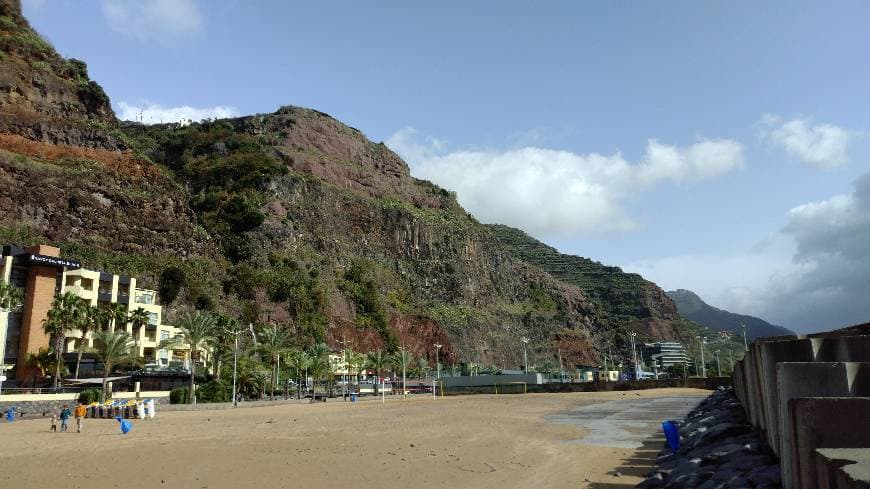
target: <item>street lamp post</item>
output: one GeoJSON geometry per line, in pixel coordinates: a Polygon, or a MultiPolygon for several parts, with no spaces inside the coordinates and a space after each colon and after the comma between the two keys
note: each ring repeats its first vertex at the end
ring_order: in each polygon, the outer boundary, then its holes
{"type": "Polygon", "coordinates": [[[237,370],[238,348],[238,336],[241,331],[235,331],[234,334],[234,350],[233,373],[233,383],[232,387],[233,405],[236,408],[238,403],[237,388],[237,370]]]}
{"type": "Polygon", "coordinates": [[[560,383],[564,383],[564,372],[562,358],[561,353],[561,349],[558,349],[558,353],[560,369],[560,383]]]}
{"type": "Polygon", "coordinates": [[[632,349],[632,357],[634,364],[634,380],[638,380],[638,363],[635,346],[635,340],[637,333],[633,331],[629,331],[629,335],[632,349]]]}
{"type": "Polygon", "coordinates": [[[745,351],[749,352],[748,351],[748,346],[746,332],[746,325],[742,323],[741,324],[742,332],[744,343],[745,351]]]}
{"type": "Polygon", "coordinates": [[[721,371],[720,358],[719,353],[720,355],[720,350],[716,350],[715,352],[717,364],[717,373],[718,377],[722,377],[721,371]]]}
{"type": "Polygon", "coordinates": [[[700,345],[701,359],[701,371],[702,377],[707,378],[706,372],[706,368],[704,354],[704,346],[705,338],[700,336],[695,336],[699,341],[700,345]]]}
{"type": "Polygon", "coordinates": [[[442,344],[437,343],[433,345],[436,349],[436,362],[437,376],[436,378],[440,379],[440,349],[442,348],[442,344]]]}
{"type": "MultiPolygon", "coordinates": [[[[237,371],[238,349],[238,338],[240,334],[245,330],[242,329],[238,329],[233,331],[227,331],[234,336],[234,345],[233,368],[233,384],[232,388],[233,404],[234,407],[237,407],[238,402],[237,387],[237,371]]],[[[252,325],[249,325],[249,327],[252,331],[252,325]]]]}
{"type": "Polygon", "coordinates": [[[403,345],[400,349],[402,361],[402,397],[405,398],[407,393],[406,384],[406,363],[407,357],[406,351],[403,345]]]}
{"type": "Polygon", "coordinates": [[[339,342],[342,346],[342,354],[344,366],[344,376],[343,401],[347,403],[348,385],[349,381],[348,376],[349,371],[348,352],[346,345],[348,341],[343,337],[339,342]]]}
{"type": "Polygon", "coordinates": [[[523,346],[524,362],[524,369],[525,373],[528,373],[528,362],[526,346],[530,340],[526,337],[522,337],[521,340],[523,346]]]}

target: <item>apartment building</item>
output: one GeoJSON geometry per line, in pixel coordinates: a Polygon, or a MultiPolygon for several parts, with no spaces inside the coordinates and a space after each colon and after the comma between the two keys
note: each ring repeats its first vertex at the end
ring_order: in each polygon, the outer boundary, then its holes
{"type": "Polygon", "coordinates": [[[652,366],[654,362],[658,369],[663,369],[675,365],[686,365],[689,361],[685,347],[680,342],[658,342],[652,343],[644,344],[641,349],[642,360],[644,364],[652,366]]]}
{"type": "MultiPolygon", "coordinates": [[[[169,349],[158,349],[159,342],[178,335],[179,329],[163,324],[162,307],[158,304],[156,291],[139,287],[135,278],[83,268],[80,262],[60,257],[60,249],[43,245],[22,248],[9,245],[2,247],[0,258],[0,280],[24,289],[24,301],[19,311],[0,312],[0,345],[4,346],[0,354],[0,373],[14,371],[16,380],[31,379],[33,372],[22,364],[28,353],[35,353],[41,348],[49,346],[49,337],[44,333],[42,325],[56,295],[71,292],[94,306],[121,304],[129,317],[131,312],[140,308],[146,312],[149,319],[145,326],[135,331],[129,322],[114,327],[123,328],[133,336],[138,355],[144,358],[146,363],[163,366],[188,364],[189,350],[185,346],[169,349]]],[[[73,330],[67,334],[63,353],[75,353],[81,331],[73,330]]],[[[93,347],[93,333],[86,335],[86,346],[93,347]]],[[[94,362],[87,357],[83,364],[85,369],[94,362]]]]}

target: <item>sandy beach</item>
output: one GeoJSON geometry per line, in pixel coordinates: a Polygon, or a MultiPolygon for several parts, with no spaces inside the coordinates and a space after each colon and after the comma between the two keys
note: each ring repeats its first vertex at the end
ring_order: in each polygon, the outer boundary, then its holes
{"type": "Polygon", "coordinates": [[[159,413],[154,421],[136,421],[132,433],[121,436],[116,420],[86,419],[85,433],[50,433],[48,419],[0,425],[0,487],[31,488],[41,487],[153,489],[158,488],[337,487],[429,488],[442,487],[473,488],[607,488],[632,487],[649,468],[660,445],[649,442],[642,449],[577,443],[589,433],[582,426],[553,422],[552,417],[581,406],[623,399],[705,396],[707,391],[692,389],[659,389],[627,392],[446,397],[362,402],[272,406],[246,409],[159,413]]]}

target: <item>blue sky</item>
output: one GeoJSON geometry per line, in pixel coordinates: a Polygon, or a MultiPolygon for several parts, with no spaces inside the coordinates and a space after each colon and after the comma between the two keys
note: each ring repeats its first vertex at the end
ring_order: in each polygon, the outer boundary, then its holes
{"type": "Polygon", "coordinates": [[[870,190],[855,182],[870,171],[870,56],[870,2],[523,2],[501,1],[453,2],[265,2],[173,0],[113,1],[25,0],[25,15],[64,55],[87,60],[92,77],[105,87],[119,115],[142,113],[146,119],[235,115],[270,111],[287,104],[318,108],[386,143],[408,160],[412,173],[457,191],[461,202],[483,220],[517,225],[562,250],[641,272],[667,289],[690,288],[716,306],[753,314],[806,332],[870,319],[870,254],[852,245],[870,237],[870,190]]]}

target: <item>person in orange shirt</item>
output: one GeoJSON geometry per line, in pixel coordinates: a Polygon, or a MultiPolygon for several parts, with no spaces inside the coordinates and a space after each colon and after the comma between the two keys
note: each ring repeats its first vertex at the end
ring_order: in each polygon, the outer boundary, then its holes
{"type": "Polygon", "coordinates": [[[81,433],[83,420],[86,416],[87,412],[87,408],[80,401],[76,407],[74,411],[74,415],[76,420],[77,430],[78,433],[81,433]]]}

